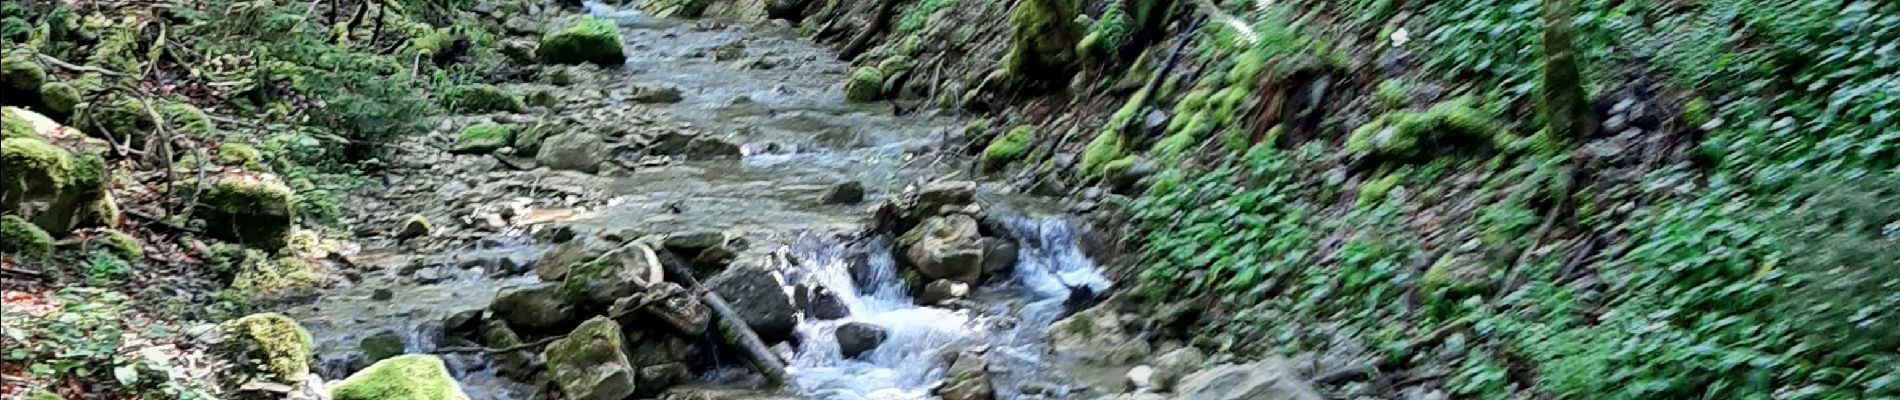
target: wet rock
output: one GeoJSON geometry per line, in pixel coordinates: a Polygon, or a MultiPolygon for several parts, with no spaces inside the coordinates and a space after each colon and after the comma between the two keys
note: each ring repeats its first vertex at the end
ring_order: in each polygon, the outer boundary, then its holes
{"type": "Polygon", "coordinates": [[[960,207],[973,203],[977,185],[972,181],[944,181],[929,183],[923,186],[918,192],[915,198],[914,209],[922,212],[933,213],[946,207],[960,207]]]}
{"type": "Polygon", "coordinates": [[[681,90],[677,88],[668,86],[642,86],[635,88],[629,99],[629,100],[635,103],[645,104],[668,103],[666,104],[681,102],[683,98],[681,90]]]}
{"type": "Polygon", "coordinates": [[[696,159],[736,158],[743,155],[741,147],[737,145],[715,137],[674,132],[661,134],[648,145],[647,152],[653,155],[681,156],[696,159]]]}
{"type": "Polygon", "coordinates": [[[842,355],[847,358],[857,358],[864,353],[874,350],[888,338],[889,334],[887,329],[880,326],[862,322],[850,322],[836,328],[835,337],[842,355]]]}
{"type": "Polygon", "coordinates": [[[597,258],[610,249],[592,239],[582,238],[561,243],[546,251],[535,264],[535,271],[538,278],[543,281],[549,282],[562,280],[575,265],[597,258]]]}
{"type": "Polygon", "coordinates": [[[693,258],[691,262],[694,268],[697,273],[714,273],[722,270],[737,256],[725,246],[719,246],[706,249],[693,258]]]}
{"type": "Polygon", "coordinates": [[[432,235],[433,227],[430,223],[427,218],[421,215],[412,215],[403,222],[395,234],[396,239],[408,239],[432,235]]]}
{"type": "Polygon", "coordinates": [[[942,279],[927,283],[917,298],[918,303],[925,305],[938,305],[950,301],[964,298],[969,293],[969,285],[965,283],[942,279]]]}
{"type": "Polygon", "coordinates": [[[658,320],[683,336],[695,337],[705,332],[711,318],[710,309],[684,288],[674,283],[661,282],[650,286],[645,293],[618,299],[609,310],[609,315],[630,315],[619,321],[625,326],[650,326],[638,322],[641,318],[650,317],[658,320]],[[631,314],[634,308],[644,309],[644,314],[631,314]]]}
{"type": "Polygon", "coordinates": [[[1053,353],[1065,357],[1071,357],[1084,362],[1105,365],[1125,365],[1151,352],[1147,342],[1131,336],[1124,328],[1126,317],[1104,306],[1098,306],[1080,312],[1052,324],[1048,329],[1047,340],[1053,353]]]}
{"type": "Polygon", "coordinates": [[[739,316],[766,342],[777,342],[791,339],[797,321],[796,310],[770,269],[760,266],[741,265],[729,268],[708,282],[706,286],[724,298],[739,316]]]}
{"type": "Polygon", "coordinates": [[[239,366],[245,370],[258,372],[267,379],[276,382],[290,382],[310,372],[311,349],[313,340],[309,333],[294,320],[277,313],[259,313],[218,324],[218,335],[211,342],[223,344],[226,350],[243,356],[246,363],[239,366]]]}
{"type": "Polygon", "coordinates": [[[468,400],[469,398],[449,372],[444,362],[436,356],[419,354],[395,357],[380,361],[333,385],[330,393],[333,400],[468,400]]]}
{"type": "Polygon", "coordinates": [[[691,341],[669,333],[649,331],[633,331],[628,333],[627,339],[631,344],[627,357],[634,366],[649,366],[680,362],[685,363],[695,362],[699,355],[699,350],[691,341]]]}
{"type": "Polygon", "coordinates": [[[643,393],[657,393],[671,387],[690,382],[693,378],[691,370],[686,364],[677,362],[641,367],[638,372],[637,385],[643,393]]]}
{"type": "Polygon", "coordinates": [[[1187,399],[1224,400],[1281,399],[1288,400],[1315,400],[1324,399],[1308,383],[1306,379],[1297,374],[1290,363],[1284,359],[1276,357],[1247,364],[1223,364],[1182,377],[1177,390],[1178,397],[1187,399]]]}
{"type": "Polygon", "coordinates": [[[401,336],[392,331],[385,330],[360,340],[359,349],[363,355],[364,361],[372,363],[404,354],[405,350],[405,345],[401,336]]]}
{"type": "Polygon", "coordinates": [[[371,300],[380,301],[385,301],[393,298],[393,290],[386,288],[379,288],[374,290],[370,296],[371,300]]]}
{"type": "Polygon", "coordinates": [[[610,251],[591,261],[572,267],[562,283],[562,291],[571,304],[586,306],[603,306],[611,304],[618,299],[644,291],[648,285],[663,281],[662,266],[657,264],[657,260],[649,259],[643,250],[631,245],[610,251]]]}
{"type": "Polygon", "coordinates": [[[994,238],[984,238],[983,275],[991,277],[1007,276],[1012,273],[1016,265],[1020,248],[1016,242],[1009,240],[994,238]]]}
{"type": "Polygon", "coordinates": [[[822,204],[856,204],[863,201],[865,194],[862,184],[856,181],[848,181],[835,184],[827,188],[820,197],[822,204]]]}
{"type": "Polygon", "coordinates": [[[633,364],[627,359],[619,325],[604,317],[596,317],[583,323],[565,338],[551,342],[543,353],[549,379],[564,393],[566,399],[609,400],[619,400],[631,396],[636,388],[636,374],[633,364]]]}
{"type": "Polygon", "coordinates": [[[815,285],[800,285],[795,292],[795,301],[802,312],[809,318],[824,320],[840,319],[850,316],[850,310],[839,295],[827,287],[813,284],[815,285]]]}
{"type": "Polygon", "coordinates": [[[966,351],[959,354],[954,362],[946,373],[943,385],[935,389],[935,393],[944,400],[989,400],[993,398],[994,394],[989,375],[988,362],[980,353],[966,351]]]}
{"type": "MultiPolygon", "coordinates": [[[[493,353],[491,363],[497,374],[514,379],[525,380],[534,374],[532,354],[520,351],[493,353]]],[[[498,320],[491,320],[482,324],[477,333],[480,344],[488,348],[501,349],[521,345],[523,342],[518,334],[508,327],[506,323],[498,320]]]]}
{"type": "Polygon", "coordinates": [[[1192,371],[1198,370],[1206,360],[1205,355],[1195,347],[1184,347],[1166,353],[1155,359],[1152,381],[1157,390],[1169,390],[1174,388],[1182,376],[1192,371]]]}
{"type": "Polygon", "coordinates": [[[542,144],[536,159],[541,165],[558,170],[572,170],[590,173],[598,172],[600,163],[604,155],[605,144],[599,136],[583,132],[571,132],[552,136],[546,139],[542,144]]]}
{"type": "Polygon", "coordinates": [[[694,231],[669,235],[662,245],[667,249],[688,257],[693,257],[710,248],[724,245],[726,241],[725,233],[714,231],[694,231]]]}
{"type": "Polygon", "coordinates": [[[976,220],[965,214],[929,218],[899,239],[899,244],[904,248],[907,261],[923,276],[930,279],[948,279],[968,284],[980,283],[983,270],[983,258],[985,250],[976,220]]]}
{"type": "Polygon", "coordinates": [[[544,329],[559,326],[571,318],[572,307],[564,300],[561,288],[562,284],[557,282],[547,282],[534,284],[509,287],[500,289],[490,309],[496,317],[514,326],[532,329],[544,329]]]}
{"type": "Polygon", "coordinates": [[[1153,390],[1156,386],[1154,379],[1155,369],[1147,365],[1139,365],[1130,369],[1124,376],[1126,380],[1127,387],[1133,391],[1142,392],[1153,390]]]}
{"type": "Polygon", "coordinates": [[[478,324],[483,323],[482,316],[483,310],[477,309],[472,309],[453,313],[446,317],[442,321],[442,327],[445,332],[454,333],[469,332],[475,330],[478,324]]]}

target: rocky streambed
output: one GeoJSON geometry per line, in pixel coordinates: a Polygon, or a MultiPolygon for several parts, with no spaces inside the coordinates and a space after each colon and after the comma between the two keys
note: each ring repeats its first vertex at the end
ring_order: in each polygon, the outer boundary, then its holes
{"type": "Polygon", "coordinates": [[[795,36],[789,27],[664,20],[594,5],[591,11],[620,25],[631,59],[622,67],[552,66],[541,81],[509,86],[551,104],[544,113],[495,113],[444,121],[437,136],[410,141],[378,203],[413,205],[364,214],[415,215],[436,223],[423,226],[396,218],[368,223],[388,229],[347,257],[356,275],[315,300],[286,310],[314,335],[323,378],[339,379],[378,360],[406,353],[437,353],[471,398],[482,399],[672,397],[677,398],[978,399],[1001,398],[1070,398],[1092,390],[1055,371],[1046,344],[1047,326],[1112,287],[1078,245],[1087,230],[1046,200],[1010,195],[978,183],[962,156],[935,151],[955,141],[965,121],[946,115],[892,115],[885,105],[847,103],[841,93],[847,66],[795,36]],[[787,368],[783,385],[763,381],[700,297],[700,288],[719,295],[787,368]],[[483,124],[521,125],[525,134],[549,133],[548,139],[482,156],[439,151],[448,133],[483,124]],[[527,158],[531,146],[562,146],[551,160],[548,150],[527,158]]]}

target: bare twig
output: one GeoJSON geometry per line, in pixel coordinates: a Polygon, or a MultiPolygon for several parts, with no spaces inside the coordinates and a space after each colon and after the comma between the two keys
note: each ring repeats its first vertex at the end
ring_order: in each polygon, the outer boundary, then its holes
{"type": "Polygon", "coordinates": [[[105,76],[114,77],[123,77],[127,74],[101,68],[90,66],[75,65],[44,54],[38,54],[39,60],[43,63],[71,71],[97,73],[105,76]]]}

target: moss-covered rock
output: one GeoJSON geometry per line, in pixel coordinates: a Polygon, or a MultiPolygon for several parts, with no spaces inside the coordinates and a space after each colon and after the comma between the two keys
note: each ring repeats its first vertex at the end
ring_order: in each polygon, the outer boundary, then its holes
{"type": "Polygon", "coordinates": [[[45,72],[34,57],[33,52],[15,48],[7,52],[4,56],[0,56],[0,78],[13,93],[37,93],[38,89],[46,82],[47,76],[45,72]]]}
{"type": "Polygon", "coordinates": [[[215,124],[211,121],[207,114],[197,107],[191,104],[183,102],[168,102],[158,106],[157,110],[173,130],[179,133],[201,138],[215,137],[217,132],[215,124]]]}
{"type": "Polygon", "coordinates": [[[619,324],[603,316],[585,321],[565,338],[552,342],[543,352],[550,380],[570,399],[608,400],[628,398],[635,392],[636,371],[627,357],[619,324]]]}
{"type": "Polygon", "coordinates": [[[1014,128],[1004,134],[993,139],[985,148],[982,154],[982,162],[990,168],[999,168],[1020,159],[1027,153],[1034,136],[1034,127],[1027,125],[1023,125],[1014,128]]]}
{"type": "Polygon", "coordinates": [[[144,258],[144,248],[137,239],[121,231],[114,229],[105,229],[97,232],[92,238],[99,247],[126,261],[138,261],[144,258]]]}
{"type": "Polygon", "coordinates": [[[392,331],[382,331],[362,339],[359,343],[358,348],[367,362],[376,362],[405,354],[405,344],[401,336],[392,331]]]}
{"type": "Polygon", "coordinates": [[[535,51],[542,62],[554,64],[571,64],[590,63],[606,66],[618,66],[626,63],[626,57],[622,46],[620,33],[615,25],[609,21],[588,16],[577,19],[563,28],[559,28],[544,35],[535,51]]]}
{"type": "Polygon", "coordinates": [[[430,29],[429,32],[412,38],[405,48],[411,53],[429,59],[451,46],[457,38],[447,29],[430,29]]]}
{"type": "Polygon", "coordinates": [[[1065,82],[1076,61],[1076,47],[1083,33],[1074,21],[1079,8],[1073,0],[1028,0],[1018,4],[1011,13],[1010,22],[1012,41],[1010,51],[1004,58],[1001,78],[1008,79],[1030,78],[1065,82]]]}
{"type": "Polygon", "coordinates": [[[886,58],[878,64],[877,69],[884,77],[889,77],[898,75],[898,74],[910,71],[912,67],[912,58],[905,55],[895,55],[886,58]]]}
{"type": "Polygon", "coordinates": [[[306,263],[294,257],[280,257],[274,259],[257,250],[246,250],[240,259],[230,289],[236,292],[257,298],[264,298],[287,293],[296,293],[314,288],[319,282],[319,278],[306,263]]]}
{"type": "Polygon", "coordinates": [[[102,194],[81,206],[74,217],[73,228],[99,227],[114,228],[118,227],[121,220],[121,213],[114,196],[102,194]]]}
{"type": "Polygon", "coordinates": [[[33,128],[30,122],[24,118],[16,114],[16,112],[24,112],[25,110],[13,107],[8,107],[4,109],[0,109],[0,127],[4,128],[3,133],[0,133],[0,139],[11,138],[40,138],[33,128]]]}
{"type": "Polygon", "coordinates": [[[1077,53],[1083,57],[1098,59],[1104,59],[1115,56],[1122,46],[1128,43],[1134,27],[1130,26],[1132,21],[1124,10],[1121,2],[1111,2],[1095,24],[1091,25],[1089,32],[1077,43],[1077,53]]]}
{"type": "Polygon", "coordinates": [[[403,221],[394,235],[399,239],[407,239],[427,236],[433,233],[433,226],[425,216],[419,214],[412,215],[403,221]]]}
{"type": "Polygon", "coordinates": [[[523,112],[527,110],[526,105],[522,100],[493,85],[481,84],[454,86],[443,93],[441,103],[444,108],[456,113],[523,112]]]}
{"type": "Polygon", "coordinates": [[[312,336],[293,319],[277,313],[259,313],[225,322],[219,326],[225,337],[224,343],[232,351],[243,356],[247,370],[261,373],[263,378],[278,382],[294,382],[310,372],[312,336]]]}
{"type": "Polygon", "coordinates": [[[1382,106],[1388,109],[1401,109],[1406,107],[1411,101],[1411,86],[1402,80],[1390,79],[1380,83],[1375,89],[1374,94],[1375,98],[1379,101],[1382,106]]]}
{"type": "Polygon", "coordinates": [[[0,218],[0,245],[3,245],[5,254],[17,255],[27,259],[46,259],[53,253],[52,238],[47,232],[17,216],[9,215],[0,218]]]}
{"type": "Polygon", "coordinates": [[[845,97],[847,101],[858,102],[866,102],[878,100],[882,95],[883,89],[884,75],[879,69],[871,67],[862,67],[853,71],[850,79],[845,86],[845,97]]]}
{"type": "Polygon", "coordinates": [[[1345,149],[1350,155],[1392,160],[1415,158],[1426,154],[1426,143],[1441,147],[1476,144],[1485,145],[1509,145],[1497,141],[1508,140],[1508,136],[1501,133],[1496,117],[1476,107],[1475,97],[1465,96],[1439,103],[1422,112],[1396,111],[1387,113],[1356,129],[1348,136],[1345,149]]]}
{"type": "Polygon", "coordinates": [[[332,385],[331,398],[335,400],[466,400],[470,398],[462,390],[441,359],[433,355],[415,354],[394,357],[379,361],[341,381],[332,385]]]}
{"type": "Polygon", "coordinates": [[[1119,159],[1127,155],[1125,140],[1122,135],[1111,130],[1102,132],[1087,144],[1082,155],[1080,167],[1084,176],[1095,176],[1101,173],[1106,165],[1112,161],[1119,159]]]}
{"type": "Polygon", "coordinates": [[[290,234],[294,230],[297,200],[291,190],[280,182],[259,177],[227,177],[210,184],[196,206],[196,215],[205,221],[205,233],[211,237],[272,251],[284,247],[290,234]]]}
{"type": "Polygon", "coordinates": [[[70,115],[74,109],[82,100],[80,91],[67,83],[59,82],[46,82],[38,90],[41,103],[46,109],[52,113],[60,115],[70,115]]]}
{"type": "Polygon", "coordinates": [[[491,123],[485,123],[467,127],[460,131],[451,152],[462,154],[486,154],[510,145],[514,142],[514,128],[506,125],[491,123]]]}
{"type": "Polygon", "coordinates": [[[216,159],[219,166],[241,168],[246,170],[257,171],[264,169],[263,156],[259,150],[247,144],[230,142],[220,144],[217,150],[216,159]]]}

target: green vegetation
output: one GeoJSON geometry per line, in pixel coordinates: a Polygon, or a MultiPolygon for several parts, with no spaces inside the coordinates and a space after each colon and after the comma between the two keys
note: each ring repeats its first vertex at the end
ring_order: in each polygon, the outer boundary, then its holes
{"type": "Polygon", "coordinates": [[[447,110],[458,113],[517,112],[526,112],[526,105],[523,100],[493,85],[477,84],[449,88],[443,93],[442,106],[447,110]]]}
{"type": "Polygon", "coordinates": [[[3,315],[8,334],[0,337],[0,343],[9,350],[0,356],[11,366],[19,366],[25,375],[60,384],[88,385],[100,395],[116,398],[145,398],[195,400],[214,400],[207,382],[173,373],[182,368],[173,357],[163,353],[138,351],[147,342],[172,338],[184,333],[165,326],[145,323],[131,311],[129,299],[122,295],[97,289],[73,288],[61,290],[48,296],[56,308],[44,317],[11,309],[3,315]]]}
{"type": "Polygon", "coordinates": [[[1034,126],[1022,125],[1014,128],[1004,134],[992,139],[982,152],[982,162],[990,168],[1000,168],[1020,159],[1028,153],[1031,143],[1034,139],[1034,126]]]}
{"type": "Polygon", "coordinates": [[[464,400],[468,398],[461,390],[441,359],[434,356],[417,354],[399,356],[379,361],[336,384],[331,394],[335,400],[464,400]]]}
{"type": "Polygon", "coordinates": [[[851,78],[845,86],[845,97],[847,101],[856,102],[864,102],[875,101],[882,97],[885,77],[879,69],[871,67],[862,67],[853,71],[851,78]]]}
{"type": "Polygon", "coordinates": [[[281,183],[258,179],[242,179],[232,178],[219,180],[210,184],[200,200],[195,213],[207,223],[205,233],[211,237],[235,242],[273,251],[284,247],[288,242],[289,236],[296,226],[295,222],[297,201],[291,190],[281,183]]]}
{"type": "Polygon", "coordinates": [[[264,170],[263,154],[253,146],[240,143],[223,143],[218,146],[216,158],[218,165],[229,167],[234,167],[254,171],[264,170]]]}
{"type": "Polygon", "coordinates": [[[289,382],[299,379],[310,371],[312,338],[295,320],[276,313],[265,313],[251,315],[225,322],[219,326],[233,350],[246,355],[253,364],[249,366],[274,381],[289,382]]]}
{"type": "Polygon", "coordinates": [[[566,28],[553,31],[543,36],[536,51],[539,58],[544,62],[558,64],[570,64],[591,63],[609,67],[618,66],[625,63],[626,56],[622,48],[621,37],[617,27],[610,21],[587,16],[579,19],[566,28]]]}
{"type": "Polygon", "coordinates": [[[1010,17],[1012,44],[1000,71],[1005,76],[1014,78],[1047,79],[1062,82],[1067,79],[1067,73],[1075,67],[1077,45],[1084,33],[1074,22],[1078,8],[1073,0],[1028,0],[1014,7],[1010,17]]]}
{"type": "Polygon", "coordinates": [[[485,154],[511,145],[515,140],[513,127],[505,125],[489,123],[465,127],[458,135],[452,151],[460,153],[485,154]]]}
{"type": "Polygon", "coordinates": [[[11,215],[0,217],[0,244],[3,244],[7,254],[17,255],[27,259],[44,259],[51,256],[53,248],[53,239],[46,231],[19,217],[11,215]]]}

